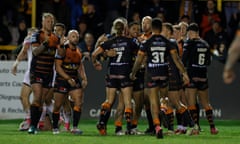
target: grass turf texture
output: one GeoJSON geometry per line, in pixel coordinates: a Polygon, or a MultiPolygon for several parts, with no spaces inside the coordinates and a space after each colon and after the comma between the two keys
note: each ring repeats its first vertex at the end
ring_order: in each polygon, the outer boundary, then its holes
{"type": "MultiPolygon", "coordinates": [[[[0,120],[0,143],[3,144],[153,144],[157,143],[166,144],[240,144],[240,121],[232,120],[215,120],[216,125],[220,132],[216,135],[211,135],[209,131],[209,127],[207,122],[205,120],[201,120],[201,128],[205,131],[196,136],[177,135],[169,136],[164,136],[164,139],[158,139],[154,136],[145,135],[115,136],[114,131],[114,126],[112,121],[109,122],[108,127],[108,132],[107,136],[100,136],[96,128],[96,124],[97,120],[81,120],[79,126],[83,131],[83,135],[73,135],[67,132],[62,132],[57,135],[53,135],[51,131],[41,131],[35,135],[29,135],[25,130],[24,132],[18,131],[19,123],[23,120],[0,120]]],[[[143,131],[147,128],[147,124],[145,120],[141,120],[138,129],[143,131]]],[[[166,132],[166,129],[163,130],[166,132]]]]}

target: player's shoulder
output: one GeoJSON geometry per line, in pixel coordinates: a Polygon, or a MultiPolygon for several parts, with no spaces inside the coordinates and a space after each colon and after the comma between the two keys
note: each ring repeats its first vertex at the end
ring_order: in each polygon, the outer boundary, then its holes
{"type": "Polygon", "coordinates": [[[189,47],[190,47],[195,43],[194,40],[190,39],[186,39],[188,40],[184,40],[183,43],[183,47],[186,47],[184,48],[189,47]]]}
{"type": "Polygon", "coordinates": [[[44,32],[41,30],[39,30],[37,31],[33,33],[32,32],[31,38],[31,42],[34,43],[38,43],[38,42],[43,40],[44,36],[44,32]]]}
{"type": "Polygon", "coordinates": [[[34,31],[32,35],[43,35],[44,33],[44,31],[42,30],[37,30],[35,33],[34,31]]]}

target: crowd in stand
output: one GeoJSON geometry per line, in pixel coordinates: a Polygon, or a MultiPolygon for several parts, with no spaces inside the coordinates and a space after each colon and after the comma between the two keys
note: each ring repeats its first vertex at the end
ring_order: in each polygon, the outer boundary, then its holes
{"type": "MultiPolygon", "coordinates": [[[[224,39],[227,41],[232,38],[236,29],[236,25],[240,18],[240,6],[239,2],[223,2],[221,11],[217,11],[217,2],[213,0],[209,0],[213,2],[193,0],[177,0],[173,1],[159,0],[143,0],[139,1],[135,0],[79,0],[41,0],[36,3],[37,8],[36,12],[37,18],[37,22],[36,27],[40,27],[41,25],[40,21],[42,12],[52,12],[56,17],[57,21],[65,24],[68,29],[77,29],[80,34],[80,41],[83,40],[85,33],[92,33],[95,39],[103,33],[109,33],[113,20],[121,16],[127,18],[129,22],[134,21],[140,22],[140,19],[145,16],[160,17],[163,22],[178,23],[179,21],[194,22],[200,24],[201,36],[209,42],[214,47],[212,35],[223,35],[224,39]]],[[[0,29],[0,45],[18,45],[22,43],[24,38],[27,34],[27,27],[31,27],[31,20],[32,4],[31,0],[23,0],[19,1],[15,0],[10,0],[1,2],[0,21],[1,28],[0,29]]]]}

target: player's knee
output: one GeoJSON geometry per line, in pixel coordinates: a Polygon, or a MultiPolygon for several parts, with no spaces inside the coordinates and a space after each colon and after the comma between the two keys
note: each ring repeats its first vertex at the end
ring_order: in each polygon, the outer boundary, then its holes
{"type": "Polygon", "coordinates": [[[37,102],[34,102],[30,105],[36,107],[41,107],[41,103],[37,102]]]}

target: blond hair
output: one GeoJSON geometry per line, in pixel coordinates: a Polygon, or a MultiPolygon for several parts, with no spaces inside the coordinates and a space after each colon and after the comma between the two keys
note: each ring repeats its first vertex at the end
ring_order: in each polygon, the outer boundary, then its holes
{"type": "Polygon", "coordinates": [[[46,12],[44,14],[43,12],[42,19],[42,20],[47,19],[45,18],[50,17],[54,19],[54,15],[52,13],[46,12]]]}

